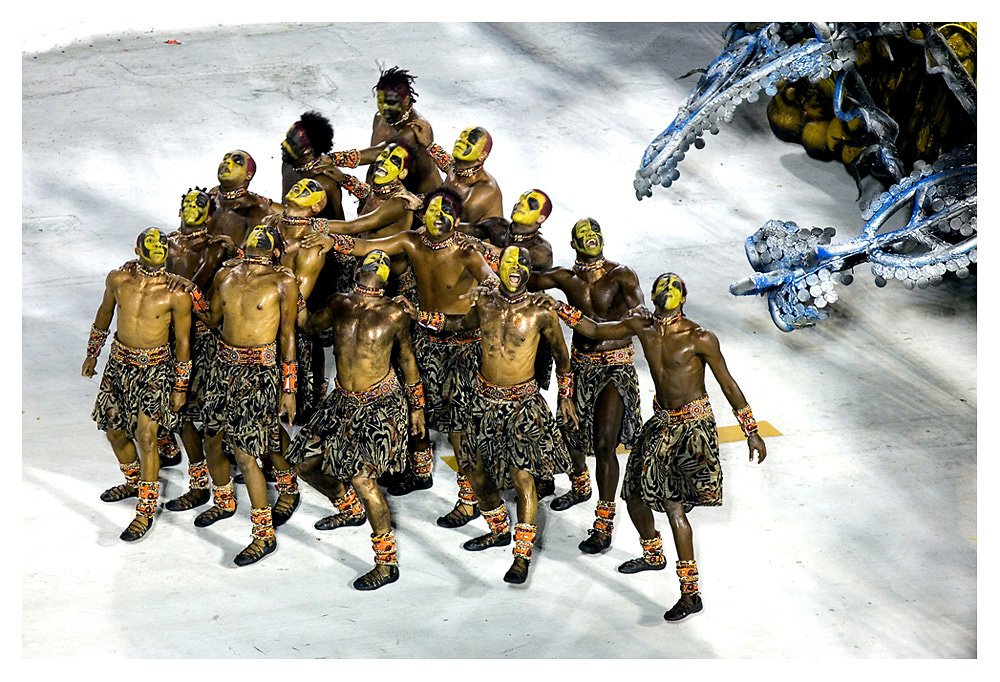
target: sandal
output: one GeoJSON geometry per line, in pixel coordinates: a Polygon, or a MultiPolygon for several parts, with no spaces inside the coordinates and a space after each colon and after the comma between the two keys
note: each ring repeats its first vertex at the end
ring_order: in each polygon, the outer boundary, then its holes
{"type": "Polygon", "coordinates": [[[664,613],[664,619],[668,621],[678,621],[692,614],[698,613],[703,610],[703,603],[699,594],[695,594],[691,603],[685,603],[683,597],[669,610],[664,613]]]}
{"type": "Polygon", "coordinates": [[[170,511],[186,511],[202,505],[208,502],[212,496],[208,489],[192,489],[179,497],[169,501],[164,504],[165,508],[170,511]]]}
{"type": "Polygon", "coordinates": [[[231,510],[227,510],[220,506],[214,504],[214,506],[198,515],[194,521],[194,525],[198,527],[206,527],[226,518],[232,517],[237,512],[235,507],[231,510]]]}
{"type": "Polygon", "coordinates": [[[523,584],[527,578],[530,565],[530,561],[522,557],[518,556],[514,560],[510,568],[503,578],[504,582],[515,584],[523,584]]]}
{"type": "Polygon", "coordinates": [[[384,574],[379,571],[379,564],[372,570],[356,579],[353,584],[353,587],[358,590],[367,591],[374,590],[398,580],[399,576],[398,566],[392,565],[387,566],[389,570],[388,574],[384,574]]]}
{"type": "Polygon", "coordinates": [[[105,502],[117,502],[128,498],[137,497],[138,492],[137,487],[129,484],[121,484],[112,487],[106,490],[100,495],[100,499],[105,502]]]}
{"type": "Polygon", "coordinates": [[[589,531],[589,535],[587,539],[583,540],[577,547],[582,551],[589,554],[596,554],[605,550],[611,546],[612,539],[610,534],[591,528],[589,531]]]}
{"type": "Polygon", "coordinates": [[[666,566],[666,560],[659,563],[653,563],[648,561],[646,557],[639,557],[625,562],[618,567],[619,572],[627,574],[632,574],[648,570],[663,570],[666,566]]]}
{"type": "Polygon", "coordinates": [[[143,537],[151,527],[153,519],[137,514],[130,524],[120,535],[120,539],[127,542],[133,542],[143,537]]]}
{"type": "Polygon", "coordinates": [[[318,530],[324,531],[336,529],[341,527],[356,526],[362,526],[367,520],[366,514],[363,513],[355,516],[341,513],[322,518],[314,524],[314,528],[318,530]]]}
{"type": "Polygon", "coordinates": [[[460,500],[455,506],[453,510],[437,519],[437,525],[448,528],[458,528],[481,516],[481,513],[477,504],[469,505],[460,500]],[[473,511],[469,513],[462,511],[463,507],[472,506],[473,511]]]}
{"type": "Polygon", "coordinates": [[[256,540],[241,551],[234,559],[234,563],[238,566],[245,566],[256,562],[262,559],[276,549],[276,539],[272,537],[269,542],[265,541],[263,545],[257,544],[256,540]]]}
{"type": "Polygon", "coordinates": [[[275,528],[282,525],[289,520],[299,505],[301,500],[301,495],[297,492],[294,496],[280,495],[272,508],[272,524],[275,528]]]}
{"type": "Polygon", "coordinates": [[[511,542],[511,534],[507,532],[498,535],[491,532],[484,535],[468,540],[463,544],[463,548],[469,551],[479,551],[493,547],[508,546],[511,542]]]}
{"type": "Polygon", "coordinates": [[[549,506],[556,511],[563,511],[590,499],[592,495],[591,490],[584,494],[572,489],[566,493],[553,499],[549,506]]]}

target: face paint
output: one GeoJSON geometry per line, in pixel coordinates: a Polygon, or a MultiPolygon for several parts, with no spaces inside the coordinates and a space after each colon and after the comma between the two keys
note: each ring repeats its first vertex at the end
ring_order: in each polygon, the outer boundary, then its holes
{"type": "Polygon", "coordinates": [[[521,289],[526,288],[530,270],[529,262],[526,250],[516,246],[506,247],[501,257],[498,273],[501,282],[509,292],[515,293],[521,289]]]}
{"type": "Polygon", "coordinates": [[[192,190],[183,197],[180,211],[180,215],[185,225],[190,226],[200,226],[207,220],[209,213],[210,198],[208,194],[199,190],[192,190]]]}
{"type": "Polygon", "coordinates": [[[235,184],[240,184],[248,180],[247,175],[247,158],[242,152],[228,152],[224,157],[218,168],[218,179],[221,181],[225,180],[235,184]]]}
{"type": "Polygon", "coordinates": [[[463,131],[456,141],[453,150],[453,156],[457,159],[470,162],[476,161],[484,150],[487,142],[487,137],[485,133],[481,128],[475,127],[471,127],[463,131]]]}
{"type": "Polygon", "coordinates": [[[377,108],[382,117],[388,124],[393,125],[401,120],[405,115],[409,107],[408,99],[395,90],[376,90],[377,108]]]}
{"type": "Polygon", "coordinates": [[[252,229],[246,240],[246,247],[251,248],[260,249],[268,251],[273,251],[276,247],[275,240],[269,229],[263,225],[258,225],[252,229]]]}
{"type": "Polygon", "coordinates": [[[578,253],[590,257],[598,256],[602,251],[604,243],[600,226],[589,219],[581,219],[576,223],[572,229],[572,237],[571,244],[578,253]]]}
{"type": "Polygon", "coordinates": [[[652,293],[652,299],[654,304],[658,307],[666,311],[671,311],[675,310],[684,302],[685,298],[683,290],[683,284],[680,278],[673,274],[668,273],[658,277],[653,286],[652,293]]]}
{"type": "Polygon", "coordinates": [[[300,162],[305,155],[307,148],[303,145],[302,138],[297,127],[294,125],[287,130],[286,137],[281,144],[282,156],[282,160],[290,164],[294,165],[300,162]]]}
{"type": "Polygon", "coordinates": [[[521,195],[511,212],[511,221],[523,224],[532,224],[542,222],[544,219],[541,212],[546,200],[545,196],[536,190],[532,190],[521,195]]]}
{"type": "Polygon", "coordinates": [[[405,149],[397,145],[385,148],[378,156],[375,163],[374,179],[374,183],[378,185],[384,185],[389,184],[398,179],[404,168],[404,165],[408,155],[405,149]]]}
{"type": "Polygon", "coordinates": [[[290,189],[284,198],[290,203],[302,208],[309,208],[318,204],[326,198],[325,190],[315,180],[309,179],[304,179],[299,181],[290,189]]]}
{"type": "Polygon", "coordinates": [[[455,210],[451,201],[442,196],[435,196],[430,202],[424,214],[423,222],[427,231],[432,237],[436,238],[453,230],[456,223],[455,210]]]}
{"type": "Polygon", "coordinates": [[[390,257],[383,251],[379,250],[375,250],[366,255],[360,267],[361,273],[376,272],[383,283],[387,282],[390,274],[390,257]]]}
{"type": "Polygon", "coordinates": [[[143,234],[139,247],[141,256],[152,265],[157,266],[162,265],[166,261],[168,249],[168,243],[165,234],[156,228],[148,228],[143,234]]]}

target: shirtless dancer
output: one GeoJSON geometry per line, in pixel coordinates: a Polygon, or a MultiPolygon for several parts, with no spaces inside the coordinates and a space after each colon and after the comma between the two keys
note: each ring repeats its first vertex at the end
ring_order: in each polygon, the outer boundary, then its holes
{"type": "Polygon", "coordinates": [[[501,218],[488,218],[480,221],[476,227],[480,231],[488,238],[491,244],[500,249],[512,244],[526,247],[532,256],[532,272],[543,272],[552,268],[553,261],[551,244],[541,236],[540,227],[552,212],[552,202],[546,193],[536,188],[522,194],[514,205],[509,222],[501,218]]]}
{"type": "Polygon", "coordinates": [[[126,541],[134,541],[144,536],[151,526],[159,494],[159,457],[156,440],[158,426],[173,427],[176,422],[176,413],[184,404],[191,371],[190,348],[191,300],[185,291],[168,289],[165,265],[169,246],[165,234],[152,226],[138,235],[135,251],[139,258],[138,267],[117,269],[107,275],[104,295],[92,328],[82,375],[94,377],[97,359],[106,340],[112,320],[117,310],[117,329],[101,382],[92,417],[110,442],[127,482],[104,491],[100,498],[108,503],[138,495],[135,518],[119,537],[126,541]],[[171,328],[176,338],[173,354],[170,347],[171,328]]]}
{"type": "Polygon", "coordinates": [[[705,386],[705,365],[711,369],[747,438],[751,463],[756,451],[758,464],[766,457],[766,448],[746,399],[728,370],[715,335],[683,315],[683,304],[686,300],[686,286],[676,274],[666,273],[658,277],[652,286],[653,314],[637,310],[620,322],[595,323],[570,306],[554,305],[563,320],[577,332],[591,339],[623,339],[635,334],[640,341],[655,387],[654,416],[645,423],[627,462],[621,497],[626,500],[629,515],[639,534],[644,556],[627,561],[617,569],[623,573],[662,569],[666,566],[661,537],[655,526],[652,510],[667,513],[677,554],[676,570],[680,583],[680,600],[663,615],[667,621],[675,621],[702,610],[691,529],[686,513],[696,506],[716,506],[722,504],[722,473],[718,455],[717,429],[705,386]]]}
{"type": "Polygon", "coordinates": [[[455,142],[452,153],[453,163],[448,164],[444,185],[454,190],[463,201],[463,221],[459,229],[481,239],[488,239],[489,235],[483,231],[475,229],[475,224],[486,218],[503,216],[501,189],[495,179],[483,166],[490,153],[493,143],[492,138],[486,129],[480,126],[468,128],[461,133],[455,142]]]}
{"type": "MultiPolygon", "coordinates": [[[[270,452],[277,477],[292,468],[280,455],[281,414],[291,425],[295,416],[296,349],[294,332],[297,312],[298,289],[294,275],[279,265],[283,245],[280,234],[273,227],[255,226],[246,240],[242,259],[227,262],[216,276],[209,312],[198,314],[211,329],[222,324],[216,360],[212,365],[205,390],[203,412],[209,469],[213,483],[214,506],[194,519],[197,526],[204,527],[235,514],[236,504],[228,459],[221,455],[221,446],[207,446],[225,437],[232,447],[250,498],[253,542],[234,558],[238,567],[254,563],[276,549],[272,509],[268,504],[266,481],[257,460],[270,452]]],[[[279,498],[274,507],[294,507],[287,493],[279,489],[279,498]]]]}
{"type": "Polygon", "coordinates": [[[248,186],[256,171],[256,165],[252,157],[244,150],[235,150],[225,154],[216,174],[220,184],[210,191],[216,204],[213,216],[213,233],[228,235],[237,247],[243,244],[249,228],[260,224],[267,215],[281,211],[283,207],[266,198],[249,191],[248,186]]]}
{"type": "MultiPolygon", "coordinates": [[[[482,282],[497,288],[499,280],[481,253],[468,246],[469,238],[454,230],[461,217],[461,202],[451,189],[440,188],[424,196],[423,227],[376,240],[362,240],[343,235],[312,235],[306,238],[305,245],[320,244],[324,250],[334,249],[360,257],[375,249],[384,250],[390,257],[400,254],[405,255],[414,271],[421,306],[425,311],[441,314],[465,315],[471,304],[460,297],[482,282]]],[[[463,432],[467,431],[469,400],[480,358],[478,331],[440,332],[417,325],[414,342],[418,367],[426,392],[426,420],[428,428],[447,434],[457,457],[461,457],[463,432]]],[[[433,454],[429,438],[418,441],[411,456],[412,480],[396,489],[399,494],[432,486],[433,454]]],[[[458,477],[459,499],[453,510],[436,521],[446,527],[461,527],[480,514],[465,473],[460,471],[458,477]]]]}
{"type": "MultiPolygon", "coordinates": [[[[390,140],[399,138],[405,141],[414,151],[414,168],[405,182],[407,189],[415,193],[424,194],[440,186],[442,182],[439,168],[443,168],[448,162],[447,152],[433,141],[433,131],[429,122],[412,107],[417,94],[412,87],[415,77],[405,70],[393,67],[382,72],[373,90],[376,96],[378,111],[373,118],[371,146],[363,150],[353,149],[332,154],[334,161],[339,167],[354,168],[374,162],[390,140]]],[[[369,169],[368,182],[373,182],[373,169],[369,169]]]]}
{"type": "Polygon", "coordinates": [[[552,348],[559,385],[559,414],[569,428],[576,428],[577,418],[571,397],[573,385],[569,354],[554,310],[538,305],[527,289],[531,258],[526,248],[513,245],[503,250],[499,268],[500,290],[489,293],[473,292],[471,310],[462,318],[420,314],[425,324],[434,324],[443,329],[481,329],[482,363],[471,405],[471,422],[461,465],[468,475],[491,532],[466,542],[463,548],[473,551],[510,544],[509,515],[499,491],[513,487],[517,493],[517,524],[514,529],[514,562],[504,577],[505,582],[518,584],[526,581],[536,530],[537,499],[534,480],[536,476],[551,479],[554,473],[571,471],[572,461],[551,412],[535,381],[535,357],[540,339],[544,337],[552,348]]]}
{"type": "MultiPolygon", "coordinates": [[[[594,526],[579,546],[581,551],[592,554],[610,548],[616,507],[615,498],[619,477],[619,466],[616,452],[619,442],[631,449],[642,425],[637,374],[633,364],[633,348],[631,339],[599,341],[582,336],[578,327],[572,337],[573,400],[580,423],[580,429],[565,430],[563,434],[574,463],[570,491],[554,499],[550,505],[553,510],[562,511],[589,499],[592,494],[586,456],[596,456],[596,478],[599,495],[594,526]]],[[[572,269],[557,267],[545,272],[532,275],[529,285],[532,289],[558,288],[564,293],[569,304],[596,321],[620,321],[634,308],[643,304],[643,297],[637,276],[629,267],[606,260],[603,253],[604,240],[600,225],[593,218],[583,218],[572,227],[571,245],[576,252],[576,261],[572,269]]]]}
{"type": "Polygon", "coordinates": [[[326,195],[326,204],[320,212],[317,217],[340,220],[345,216],[341,200],[341,185],[345,176],[334,164],[332,158],[328,155],[332,148],[334,134],[332,126],[326,117],[315,111],[307,111],[289,128],[281,145],[282,171],[282,192],[285,196],[297,182],[306,179],[315,180],[323,189],[326,195]]]}
{"type": "Polygon", "coordinates": [[[300,325],[309,333],[332,326],[337,370],[335,386],[312,419],[297,436],[288,453],[287,460],[295,465],[300,476],[329,498],[340,513],[320,520],[314,525],[319,531],[362,524],[367,514],[371,527],[376,566],[353,583],[357,590],[373,590],[399,579],[395,542],[388,505],[375,479],[387,470],[399,470],[405,465],[407,435],[424,436],[423,392],[410,338],[410,318],[400,304],[383,297],[389,274],[389,256],[378,250],[370,252],[359,267],[356,288],[349,294],[335,294],[321,311],[311,315],[300,313],[300,325]],[[401,386],[391,359],[394,348],[398,349],[398,362],[406,386],[401,386]]]}

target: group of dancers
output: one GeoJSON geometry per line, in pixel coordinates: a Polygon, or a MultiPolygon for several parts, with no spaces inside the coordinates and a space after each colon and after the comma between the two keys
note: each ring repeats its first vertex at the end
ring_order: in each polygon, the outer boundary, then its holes
{"type": "Polygon", "coordinates": [[[282,203],[249,191],[256,164],[243,149],[224,154],[213,190],[196,187],[183,194],[177,231],[149,227],[137,236],[134,259],[109,273],[90,337],[82,375],[92,377],[115,315],[118,321],[92,416],[111,444],[125,480],[100,495],[107,503],[137,497],[135,517],[120,537],[133,542],[149,532],[159,503],[159,473],[179,435],[188,459],[189,490],[163,507],[176,513],[212,503],[194,519],[201,528],[235,515],[234,463],[249,495],[252,541],[233,561],[243,567],[276,550],[275,529],[288,521],[300,503],[299,478],[327,497],[337,512],[316,522],[320,531],[369,523],[376,566],[353,583],[358,590],[376,589],[399,579],[396,543],[385,495],[405,495],[433,486],[434,452],[428,429],[446,434],[457,460],[458,500],[436,523],[454,529],[482,517],[489,531],[463,544],[471,552],[512,545],[513,561],[503,580],[523,584],[529,575],[539,500],[554,494],[556,474],[568,474],[571,488],[549,504],[560,512],[593,497],[588,457],[593,456],[598,494],[593,525],[578,548],[598,554],[611,546],[619,478],[618,445],[630,450],[619,494],[640,536],[642,555],[617,567],[623,573],[664,569],[667,563],[652,511],[666,512],[673,537],[681,598],[663,616],[676,621],[703,609],[688,513],[694,506],[722,504],[722,482],[716,425],[705,387],[705,366],[711,369],[747,438],[751,462],[767,456],[750,407],[728,370],[715,335],[684,316],[685,283],[669,271],[652,282],[650,311],[634,270],[605,258],[603,229],[594,218],[580,218],[569,231],[576,260],[570,268],[554,266],[551,246],[539,230],[553,209],[551,199],[539,188],[522,193],[506,220],[499,183],[484,167],[494,142],[485,127],[473,126],[460,133],[450,153],[434,142],[432,125],[415,110],[414,75],[395,67],[382,71],[374,89],[378,107],[368,148],[333,151],[333,128],[322,114],[309,110],[290,126],[282,143],[282,203]],[[642,421],[632,337],[640,342],[655,388],[652,418],[642,421]],[[558,396],[555,414],[539,390],[548,389],[554,365],[558,396]],[[345,219],[343,192],[358,199],[357,218],[345,219]],[[516,490],[514,526],[501,491],[516,490]],[[332,388],[326,382],[326,347],[333,347],[332,388]],[[364,180],[342,170],[368,167],[364,180]],[[293,440],[281,424],[302,426],[293,440]],[[278,497],[269,502],[267,481],[273,481],[278,497]],[[569,348],[560,325],[573,330],[569,348]],[[565,303],[545,292],[559,290],[565,303]]]}

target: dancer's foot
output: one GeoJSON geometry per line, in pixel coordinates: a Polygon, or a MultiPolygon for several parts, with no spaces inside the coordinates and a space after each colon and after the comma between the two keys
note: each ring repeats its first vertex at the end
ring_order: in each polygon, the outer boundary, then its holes
{"type": "Polygon", "coordinates": [[[120,535],[120,539],[127,542],[133,542],[143,537],[151,527],[152,519],[138,513],[130,524],[120,535]]]}
{"type": "Polygon", "coordinates": [[[394,565],[376,564],[374,568],[354,581],[353,587],[358,590],[367,591],[374,590],[398,580],[399,576],[399,572],[398,567],[394,565]]]}
{"type": "Polygon", "coordinates": [[[220,506],[214,505],[213,507],[201,513],[195,518],[194,523],[197,527],[207,527],[223,519],[231,517],[237,512],[235,507],[231,510],[227,510],[220,506]]]}
{"type": "Polygon", "coordinates": [[[433,476],[420,477],[410,474],[397,483],[386,489],[387,494],[394,496],[403,496],[415,491],[428,489],[432,487],[433,483],[433,476]]]}
{"type": "Polygon", "coordinates": [[[164,506],[168,511],[186,511],[202,505],[208,502],[211,498],[211,492],[207,489],[192,489],[177,498],[167,501],[164,506]]]}
{"type": "Polygon", "coordinates": [[[453,510],[437,519],[437,525],[448,528],[455,528],[463,526],[482,515],[481,514],[477,504],[470,505],[462,502],[457,502],[453,510]]]}
{"type": "Polygon", "coordinates": [[[703,607],[703,603],[699,594],[693,595],[683,595],[673,607],[664,614],[664,619],[668,621],[678,621],[690,615],[702,611],[703,607]]]}
{"type": "Polygon", "coordinates": [[[639,557],[625,562],[618,567],[619,572],[627,574],[632,574],[649,570],[663,570],[666,566],[666,561],[658,562],[651,562],[645,557],[639,557]]]}
{"type": "Polygon", "coordinates": [[[579,492],[573,489],[568,492],[551,500],[550,507],[556,511],[563,511],[590,499],[593,493],[589,491],[585,494],[579,492]]]}
{"type": "Polygon", "coordinates": [[[588,538],[582,541],[577,547],[582,551],[589,554],[596,554],[610,548],[612,539],[610,534],[594,529],[590,529],[588,538]]]}
{"type": "Polygon", "coordinates": [[[340,513],[339,514],[328,516],[321,519],[314,524],[314,528],[318,530],[324,531],[336,529],[341,527],[356,526],[362,526],[367,520],[366,514],[352,515],[340,513]]]}
{"type": "Polygon", "coordinates": [[[282,525],[290,519],[292,515],[299,505],[301,500],[300,492],[293,495],[280,494],[272,509],[272,524],[274,528],[282,525]]]}
{"type": "Polygon", "coordinates": [[[504,581],[513,584],[523,584],[527,579],[530,563],[528,560],[520,556],[516,556],[510,568],[504,576],[504,581]]]}
{"type": "Polygon", "coordinates": [[[511,542],[511,534],[507,532],[500,534],[495,534],[491,532],[484,535],[468,540],[463,544],[463,548],[469,551],[479,551],[493,547],[508,546],[511,542]]]}
{"type": "Polygon", "coordinates": [[[106,490],[100,495],[100,499],[105,502],[115,502],[130,498],[137,496],[137,487],[129,484],[121,484],[112,487],[106,490]]]}
{"type": "Polygon", "coordinates": [[[262,559],[276,549],[276,539],[272,537],[267,540],[256,538],[234,558],[234,563],[238,566],[245,566],[256,562],[262,559]]]}

